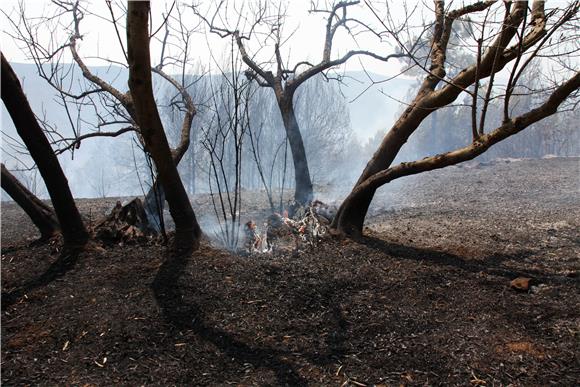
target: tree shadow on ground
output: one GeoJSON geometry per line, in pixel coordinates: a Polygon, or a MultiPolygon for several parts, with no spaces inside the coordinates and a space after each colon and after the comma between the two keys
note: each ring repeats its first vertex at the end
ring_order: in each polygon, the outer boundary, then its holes
{"type": "Polygon", "coordinates": [[[301,286],[301,291],[288,299],[288,308],[296,313],[308,314],[314,310],[328,310],[325,326],[331,327],[332,333],[325,340],[326,345],[324,349],[316,348],[306,351],[302,350],[298,353],[290,349],[283,349],[252,345],[236,337],[234,332],[227,331],[214,325],[201,306],[193,301],[191,295],[185,297],[179,285],[179,280],[185,273],[190,257],[180,257],[172,256],[162,264],[151,286],[157,303],[161,309],[165,320],[178,330],[190,330],[204,340],[214,345],[228,357],[232,358],[241,365],[249,363],[255,368],[269,369],[274,373],[277,380],[276,385],[303,386],[310,384],[296,369],[297,362],[292,358],[301,357],[320,366],[334,365],[346,356],[347,350],[345,343],[348,338],[348,323],[336,300],[339,297],[344,297],[342,290],[346,288],[357,288],[363,285],[341,279],[322,284],[316,283],[301,286]]]}
{"type": "Polygon", "coordinates": [[[196,304],[184,302],[177,282],[184,272],[188,261],[192,257],[182,256],[172,256],[163,263],[151,286],[158,304],[161,308],[165,319],[177,329],[186,329],[191,330],[205,340],[212,343],[230,357],[243,364],[250,363],[256,368],[261,367],[268,368],[274,372],[280,385],[303,386],[308,384],[306,380],[300,376],[291,363],[280,358],[291,353],[267,348],[254,348],[234,337],[228,332],[208,324],[204,313],[196,304]]]}
{"type": "Polygon", "coordinates": [[[5,310],[9,307],[17,302],[21,297],[35,289],[46,286],[59,278],[63,277],[66,273],[70,271],[77,265],[82,249],[76,248],[66,248],[61,251],[59,256],[47,269],[47,270],[38,277],[24,283],[24,284],[9,292],[2,292],[2,310],[5,310]]]}
{"type": "Polygon", "coordinates": [[[449,266],[472,273],[478,273],[482,272],[491,275],[512,279],[519,277],[530,277],[541,283],[552,284],[565,284],[570,283],[579,285],[577,280],[566,276],[547,273],[539,270],[532,269],[516,270],[502,266],[502,262],[523,260],[533,254],[529,251],[522,251],[513,255],[505,254],[494,254],[487,257],[482,260],[469,260],[457,255],[431,249],[420,248],[391,242],[374,237],[364,237],[360,242],[370,248],[378,250],[387,255],[400,259],[427,262],[431,262],[438,265],[449,266]]]}
{"type": "MultiPolygon", "coordinates": [[[[267,369],[273,372],[276,378],[275,385],[290,385],[294,386],[307,385],[309,381],[300,373],[299,362],[295,360],[296,354],[291,349],[271,347],[267,344],[257,345],[236,336],[236,332],[220,327],[218,321],[212,321],[203,305],[192,299],[191,294],[187,295],[179,283],[186,272],[190,257],[171,256],[162,264],[151,286],[156,300],[166,321],[173,327],[179,330],[189,330],[205,341],[214,345],[225,355],[241,365],[248,363],[255,368],[267,369]]],[[[327,316],[331,334],[324,338],[324,348],[317,344],[315,348],[299,355],[313,364],[327,367],[340,361],[348,354],[349,322],[344,316],[337,299],[337,295],[354,294],[363,289],[369,289],[373,285],[353,279],[336,278],[327,282],[300,283],[300,287],[296,287],[297,283],[288,282],[285,287],[294,289],[287,301],[289,309],[308,316],[317,309],[329,310],[327,316]]],[[[509,279],[521,276],[528,276],[544,283],[571,283],[575,279],[531,269],[515,270],[504,266],[505,262],[523,260],[532,253],[523,251],[513,255],[499,254],[492,255],[483,260],[468,260],[470,258],[430,249],[402,245],[376,238],[369,237],[362,240],[362,244],[389,257],[420,262],[429,262],[435,265],[453,268],[470,273],[484,273],[509,279]]],[[[311,327],[309,333],[316,334],[316,327],[311,327]]],[[[408,329],[418,330],[427,329],[413,326],[408,329]]],[[[295,281],[304,281],[303,277],[297,276],[295,281]]],[[[445,365],[441,363],[440,368],[445,370],[445,365]]]]}

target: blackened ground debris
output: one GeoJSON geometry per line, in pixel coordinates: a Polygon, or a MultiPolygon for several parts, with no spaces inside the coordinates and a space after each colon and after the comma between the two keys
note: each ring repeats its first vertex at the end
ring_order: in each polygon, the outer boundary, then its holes
{"type": "MultiPolygon", "coordinates": [[[[335,386],[388,385],[577,385],[580,375],[578,344],[580,323],[579,260],[579,234],[578,159],[522,160],[504,167],[502,163],[476,168],[452,168],[405,180],[379,194],[373,206],[365,238],[357,241],[332,237],[306,248],[250,256],[236,255],[205,244],[189,259],[167,258],[167,248],[158,244],[120,243],[90,249],[69,259],[53,245],[30,245],[36,231],[15,205],[2,203],[2,383],[8,385],[323,385],[335,386]],[[520,277],[534,279],[528,292],[513,291],[509,282],[520,277]]],[[[113,200],[79,200],[79,205],[89,225],[113,207],[113,200]]],[[[256,218],[260,202],[249,203],[256,211],[247,218],[256,218]]]]}

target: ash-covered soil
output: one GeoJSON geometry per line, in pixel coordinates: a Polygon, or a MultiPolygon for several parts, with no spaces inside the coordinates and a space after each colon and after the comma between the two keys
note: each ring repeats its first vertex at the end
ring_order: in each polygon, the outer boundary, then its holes
{"type": "MultiPolygon", "coordinates": [[[[580,382],[580,158],[500,161],[484,164],[477,162],[404,179],[380,191],[372,207],[365,238],[359,241],[331,239],[314,248],[289,254],[238,256],[205,245],[188,260],[170,260],[164,246],[93,246],[78,256],[59,255],[58,245],[30,246],[36,232],[24,213],[11,203],[2,203],[2,382],[6,385],[328,385],[332,386],[411,385],[543,385],[574,386],[580,382]],[[530,291],[517,291],[509,287],[515,277],[532,278],[530,291]]],[[[114,205],[115,199],[78,201],[88,223],[94,222],[114,205]]],[[[260,213],[265,202],[259,195],[247,194],[248,218],[260,213]]],[[[208,197],[195,197],[195,208],[203,219],[208,197]]],[[[337,194],[325,187],[319,195],[325,200],[337,194]]]]}

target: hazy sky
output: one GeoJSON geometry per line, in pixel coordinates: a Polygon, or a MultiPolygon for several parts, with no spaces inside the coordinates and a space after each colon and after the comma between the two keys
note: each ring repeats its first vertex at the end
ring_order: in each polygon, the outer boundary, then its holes
{"type": "MultiPolygon", "coordinates": [[[[291,64],[304,60],[316,62],[320,60],[322,51],[325,23],[325,15],[320,13],[310,13],[311,0],[292,0],[285,4],[287,16],[284,25],[283,36],[292,35],[282,50],[282,55],[291,64]]],[[[89,1],[87,9],[96,15],[87,15],[82,22],[81,29],[84,38],[80,44],[80,51],[90,65],[104,64],[96,58],[97,56],[117,61],[124,61],[120,47],[113,26],[109,21],[110,15],[104,1],[89,1]]],[[[213,34],[204,34],[205,25],[201,24],[194,36],[190,57],[192,61],[210,62],[210,51],[215,56],[221,56],[227,46],[228,40],[213,34]]],[[[333,53],[335,58],[351,49],[367,49],[385,55],[393,51],[387,42],[380,43],[372,34],[364,34],[356,37],[356,41],[343,30],[336,35],[333,53]]],[[[13,28],[2,13],[0,20],[3,32],[2,43],[2,51],[9,60],[15,62],[24,62],[29,61],[14,40],[5,33],[12,33],[13,28]]],[[[367,70],[381,74],[389,75],[397,73],[401,66],[396,61],[388,63],[367,59],[353,59],[343,69],[348,70],[361,70],[363,64],[367,70]]],[[[55,7],[47,0],[24,1],[27,17],[32,18],[54,14],[55,7]]],[[[163,19],[162,15],[172,2],[160,0],[152,2],[153,27],[157,28],[163,19]]],[[[40,30],[40,39],[47,43],[53,38],[55,44],[66,42],[66,35],[62,26],[56,28],[59,33],[50,35],[44,24],[40,30]]],[[[2,0],[0,7],[13,20],[17,20],[19,0],[2,0]]],[[[349,16],[355,17],[359,16],[365,20],[377,20],[362,6],[354,6],[349,12],[349,16]]],[[[200,23],[187,6],[193,2],[182,2],[186,23],[191,28],[200,23]]],[[[199,10],[210,17],[217,1],[205,1],[200,3],[199,10]]],[[[396,6],[391,8],[391,13],[395,19],[404,17],[402,6],[396,6]]],[[[151,48],[153,61],[159,56],[161,46],[152,42],[151,48]]],[[[258,53],[264,59],[272,55],[272,48],[258,53]]],[[[257,49],[256,39],[249,44],[249,51],[254,54],[257,49]]],[[[249,9],[249,2],[238,1],[243,5],[245,12],[249,9]]],[[[234,11],[221,13],[233,15],[234,11]]],[[[121,32],[122,39],[126,38],[122,29],[121,32]]],[[[320,7],[324,7],[324,1],[320,1],[320,7]]],[[[234,18],[230,18],[232,28],[234,18]]],[[[124,24],[124,17],[119,21],[124,24]]]]}
{"type": "MultiPolygon", "coordinates": [[[[282,36],[289,39],[282,44],[281,55],[291,69],[295,63],[306,60],[316,64],[321,58],[326,18],[326,14],[310,12],[312,0],[279,1],[287,16],[284,21],[282,36]]],[[[104,0],[91,0],[82,2],[92,15],[86,15],[81,24],[83,40],[79,42],[79,52],[89,65],[107,64],[101,58],[126,63],[104,0]]],[[[211,19],[218,1],[189,0],[176,2],[183,15],[184,26],[195,30],[190,47],[189,56],[192,71],[200,62],[206,67],[214,60],[220,61],[225,55],[229,40],[206,32],[207,28],[191,10],[191,4],[196,4],[200,13],[211,19]]],[[[23,0],[27,17],[34,24],[39,24],[38,35],[44,46],[51,44],[59,46],[67,42],[68,34],[64,29],[70,26],[70,14],[63,17],[58,25],[53,22],[51,34],[50,23],[39,23],[37,17],[54,15],[58,8],[48,0],[23,0]]],[[[334,40],[332,57],[337,58],[351,49],[368,50],[383,56],[393,52],[392,37],[381,42],[372,33],[358,34],[354,37],[340,28],[334,40]]],[[[0,24],[3,32],[1,48],[7,58],[14,62],[27,62],[27,57],[8,34],[14,33],[14,27],[6,18],[17,21],[19,17],[18,5],[22,0],[1,0],[0,24]]],[[[389,14],[395,25],[405,20],[405,3],[408,10],[416,9],[411,20],[413,25],[418,26],[422,20],[433,21],[433,15],[429,1],[422,2],[410,1],[389,1],[389,14]]],[[[228,0],[229,8],[221,10],[220,15],[228,20],[216,19],[218,25],[227,25],[232,29],[236,28],[236,15],[242,14],[247,18],[246,25],[239,28],[243,31],[251,24],[256,1],[244,0],[228,0]]],[[[372,72],[385,75],[397,74],[402,65],[395,60],[387,63],[364,57],[356,57],[341,67],[341,71],[361,70],[363,67],[372,72]]],[[[349,8],[348,17],[362,20],[372,27],[380,26],[378,20],[364,3],[376,4],[377,11],[382,18],[387,14],[384,1],[364,0],[360,4],[349,8]]],[[[272,60],[273,50],[271,46],[259,51],[264,35],[255,34],[253,39],[247,43],[248,52],[263,61],[272,60]]],[[[152,26],[154,30],[160,26],[167,11],[174,2],[166,0],[154,0],[152,4],[152,26]]],[[[126,2],[120,0],[115,2],[116,12],[115,16],[119,19],[121,40],[125,39],[124,16],[120,6],[125,8],[126,2]]],[[[159,42],[152,41],[151,48],[153,65],[157,63],[161,51],[159,42]]],[[[474,1],[447,1],[448,8],[456,8],[474,1]]],[[[548,0],[547,7],[561,6],[569,2],[562,0],[548,0]]],[[[329,8],[330,0],[314,0],[318,8],[329,8]]],[[[278,12],[272,4],[269,8],[269,16],[278,12]]],[[[174,40],[173,47],[181,46],[180,40],[174,40]]],[[[482,16],[476,13],[472,18],[482,16]]],[[[172,15],[177,15],[174,8],[172,15]]],[[[70,61],[70,56],[63,59],[70,61]]],[[[502,8],[499,4],[496,9],[502,8]]]]}

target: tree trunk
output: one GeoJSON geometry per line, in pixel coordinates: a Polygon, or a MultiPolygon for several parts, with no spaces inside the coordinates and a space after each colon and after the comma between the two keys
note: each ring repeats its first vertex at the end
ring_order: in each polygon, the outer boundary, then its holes
{"type": "MultiPolygon", "coordinates": [[[[379,147],[367,164],[365,168],[354,187],[353,190],[362,184],[367,178],[380,171],[387,169],[393,162],[402,147],[407,141],[409,137],[426,117],[432,112],[428,108],[411,105],[403,114],[384,137],[379,147]]],[[[332,227],[347,235],[358,237],[362,236],[362,230],[365,218],[375,193],[377,189],[368,189],[364,195],[359,195],[353,199],[350,195],[343,201],[332,223],[332,227]]]]}
{"type": "MultiPolygon", "coordinates": [[[[149,230],[142,230],[145,232],[153,231],[157,233],[161,232],[165,233],[165,227],[162,219],[165,203],[165,194],[157,176],[156,176],[152,185],[146,195],[144,201],[144,206],[149,223],[148,224],[149,230]]],[[[192,196],[195,192],[195,182],[194,147],[191,148],[190,165],[191,178],[188,187],[192,196]]],[[[185,152],[190,148],[181,145],[178,151],[172,152],[172,157],[176,166],[177,166],[185,156],[185,152]]],[[[193,139],[194,143],[197,137],[195,132],[194,133],[193,139]]]]}
{"type": "Polygon", "coordinates": [[[295,172],[295,201],[302,205],[306,204],[313,199],[313,187],[310,175],[304,144],[298,123],[295,114],[291,96],[289,97],[280,99],[278,102],[291,151],[293,159],[295,172]]]}
{"type": "Polygon", "coordinates": [[[82,246],[87,242],[89,235],[85,227],[75,203],[66,178],[45,134],[38,123],[25,95],[18,79],[8,62],[2,54],[1,61],[1,79],[2,83],[1,94],[2,99],[15,125],[16,129],[26,146],[38,168],[44,181],[60,224],[65,244],[69,246],[82,246]]]}
{"type": "Polygon", "coordinates": [[[47,206],[23,185],[8,171],[2,162],[1,167],[1,187],[26,213],[29,216],[40,232],[41,236],[40,240],[46,240],[58,234],[59,228],[58,222],[52,210],[47,206]]]}
{"type": "Polygon", "coordinates": [[[374,189],[367,189],[364,193],[356,196],[351,194],[343,201],[332,222],[331,227],[346,235],[356,238],[361,238],[365,219],[376,190],[374,189]]]}
{"type": "MultiPolygon", "coordinates": [[[[159,183],[159,181],[156,176],[154,182],[147,193],[144,200],[144,206],[151,230],[142,230],[145,231],[153,231],[158,233],[165,230],[162,218],[165,204],[165,194],[162,187],[159,183]]],[[[192,155],[190,157],[190,168],[191,178],[188,185],[189,190],[191,195],[195,194],[195,179],[194,148],[191,148],[192,155]]],[[[184,153],[173,152],[173,159],[176,166],[178,165],[185,155],[184,153]]],[[[196,137],[194,133],[194,142],[196,137]]]]}
{"type": "Polygon", "coordinates": [[[176,226],[175,247],[181,254],[198,248],[201,235],[201,231],[190,202],[174,162],[154,98],[152,84],[149,44],[148,18],[150,9],[150,2],[129,1],[127,16],[127,35],[129,70],[129,86],[133,100],[137,119],[146,148],[151,155],[155,163],[158,177],[166,196],[171,214],[176,226]]]}

